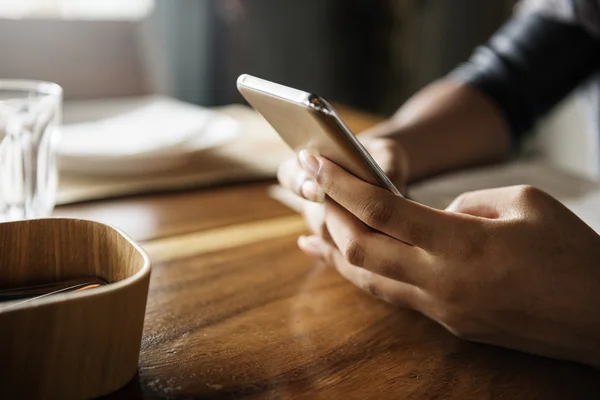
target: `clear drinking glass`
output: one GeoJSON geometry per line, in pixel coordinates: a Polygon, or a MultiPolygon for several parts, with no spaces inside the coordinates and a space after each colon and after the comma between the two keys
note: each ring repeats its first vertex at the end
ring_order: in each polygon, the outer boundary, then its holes
{"type": "Polygon", "coordinates": [[[47,82],[18,80],[0,80],[0,222],[49,216],[54,208],[58,178],[55,151],[56,144],[58,140],[61,117],[62,95],[62,88],[56,84],[47,82]]]}

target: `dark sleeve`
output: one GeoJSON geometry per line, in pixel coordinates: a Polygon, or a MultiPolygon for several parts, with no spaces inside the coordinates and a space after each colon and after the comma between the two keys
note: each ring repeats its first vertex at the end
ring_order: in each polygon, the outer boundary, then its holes
{"type": "Polygon", "coordinates": [[[589,34],[582,27],[563,22],[538,14],[528,14],[515,17],[505,24],[486,44],[475,51],[470,60],[452,71],[450,76],[478,89],[494,101],[499,107],[511,128],[513,137],[516,141],[522,134],[530,129],[537,119],[545,114],[563,98],[600,68],[600,41],[589,34]]]}

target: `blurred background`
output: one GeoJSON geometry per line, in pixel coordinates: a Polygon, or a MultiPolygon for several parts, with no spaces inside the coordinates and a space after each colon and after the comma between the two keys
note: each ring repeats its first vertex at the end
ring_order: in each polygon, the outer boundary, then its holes
{"type": "MultiPolygon", "coordinates": [[[[483,43],[512,13],[515,0],[241,0],[0,0],[0,78],[20,78],[50,80],[63,86],[67,100],[162,94],[203,106],[215,106],[243,102],[235,87],[237,75],[247,73],[319,94],[332,101],[375,113],[389,115],[409,96],[429,82],[443,75],[469,56],[475,46],[483,43]]],[[[573,96],[541,126],[545,136],[534,148],[559,166],[576,173],[594,177],[600,174],[597,138],[581,101],[573,96]]]]}
{"type": "Polygon", "coordinates": [[[221,105],[241,101],[235,87],[235,79],[241,73],[248,73],[320,94],[332,100],[374,112],[391,113],[409,95],[428,82],[444,74],[469,54],[475,46],[483,42],[510,14],[514,1],[508,0],[306,0],[300,1],[248,0],[1,0],[0,5],[0,78],[31,78],[55,81],[64,87],[67,98],[115,97],[157,92],[205,106],[221,105]]]}

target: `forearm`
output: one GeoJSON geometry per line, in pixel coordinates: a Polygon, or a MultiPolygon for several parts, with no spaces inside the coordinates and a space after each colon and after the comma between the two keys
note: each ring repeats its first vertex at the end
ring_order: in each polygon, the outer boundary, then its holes
{"type": "Polygon", "coordinates": [[[408,181],[412,182],[433,175],[466,167],[500,160],[507,155],[510,145],[510,134],[506,123],[496,105],[475,89],[447,78],[433,83],[422,90],[401,107],[392,118],[364,133],[367,136],[383,136],[397,139],[405,153],[401,158],[406,164],[402,166],[407,169],[408,181]]]}
{"type": "Polygon", "coordinates": [[[434,83],[420,92],[404,105],[390,120],[370,131],[369,135],[396,137],[406,153],[398,159],[408,158],[402,168],[407,168],[410,182],[438,173],[500,159],[508,153],[511,142],[517,143],[522,135],[531,129],[537,120],[548,112],[571,91],[600,69],[600,40],[578,25],[567,23],[541,15],[531,14],[514,17],[496,33],[485,46],[478,48],[470,60],[453,71],[449,77],[434,83]]]}

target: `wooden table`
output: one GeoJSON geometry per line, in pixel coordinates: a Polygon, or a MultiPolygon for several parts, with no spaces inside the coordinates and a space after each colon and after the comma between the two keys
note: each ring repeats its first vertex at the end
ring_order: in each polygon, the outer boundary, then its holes
{"type": "MultiPolygon", "coordinates": [[[[341,278],[333,269],[316,264],[297,249],[296,238],[306,230],[301,218],[265,195],[268,182],[235,185],[181,193],[146,196],[60,207],[56,215],[93,219],[120,227],[141,243],[151,256],[153,267],[138,374],[130,384],[109,398],[195,398],[402,399],[531,399],[600,398],[600,372],[587,366],[553,360],[459,340],[431,321],[414,312],[398,309],[368,296],[341,278]]],[[[376,121],[358,114],[346,114],[346,118],[356,131],[376,121]]]]}

